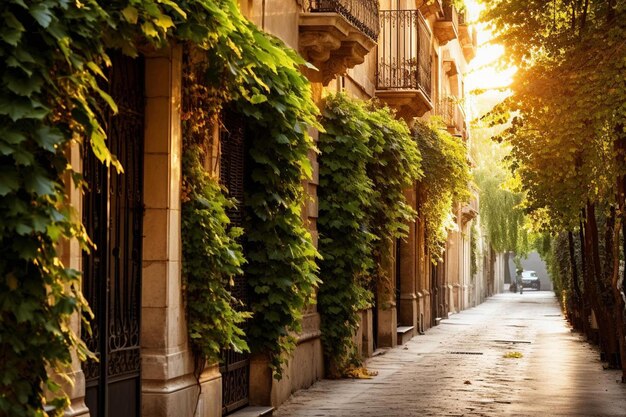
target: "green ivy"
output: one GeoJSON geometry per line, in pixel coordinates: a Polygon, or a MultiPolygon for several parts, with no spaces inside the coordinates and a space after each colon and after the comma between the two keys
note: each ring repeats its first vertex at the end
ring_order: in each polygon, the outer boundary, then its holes
{"type": "Polygon", "coordinates": [[[421,155],[408,127],[404,121],[396,119],[388,107],[378,108],[374,105],[366,107],[368,124],[372,125],[370,145],[374,155],[367,163],[367,173],[373,184],[373,192],[370,197],[372,204],[369,213],[370,230],[377,238],[373,251],[376,267],[373,271],[373,277],[378,286],[380,296],[387,299],[396,286],[391,281],[388,268],[389,262],[384,262],[384,258],[389,256],[394,244],[395,239],[407,237],[409,230],[409,224],[416,219],[417,213],[406,201],[404,191],[413,188],[416,182],[424,176],[421,167],[421,155]]]}
{"type": "MultiPolygon", "coordinates": [[[[247,338],[253,352],[267,354],[276,379],[281,379],[283,366],[296,345],[295,333],[301,331],[301,321],[305,308],[314,301],[315,290],[318,284],[316,259],[318,255],[302,216],[302,207],[305,200],[303,181],[311,176],[312,170],[308,155],[315,147],[307,131],[312,127],[321,128],[317,121],[318,110],[313,101],[309,82],[300,71],[300,66],[308,65],[297,53],[275,38],[261,31],[243,17],[236,6],[226,9],[233,29],[226,38],[206,50],[205,69],[196,78],[196,87],[203,91],[202,102],[206,111],[216,115],[225,104],[242,114],[245,120],[249,170],[244,198],[246,218],[244,224],[243,244],[247,262],[244,267],[247,284],[251,288],[250,309],[253,315],[247,329],[247,338]]],[[[207,130],[203,122],[198,128],[207,130]]]]}
{"type": "Polygon", "coordinates": [[[315,148],[308,131],[311,127],[321,128],[317,121],[318,110],[312,99],[310,84],[299,68],[306,64],[296,52],[284,46],[282,42],[252,27],[253,38],[241,40],[249,49],[243,55],[252,57],[244,66],[255,65],[255,76],[244,80],[244,87],[250,92],[248,99],[235,102],[239,111],[247,117],[250,171],[246,192],[245,252],[248,260],[245,270],[247,281],[252,290],[251,305],[253,316],[248,333],[253,351],[267,353],[276,378],[282,378],[282,366],[295,347],[296,340],[294,333],[301,332],[301,321],[306,307],[314,302],[315,291],[319,283],[317,261],[318,254],[302,215],[305,198],[303,182],[313,176],[309,155],[315,148]]]}
{"type": "MultiPolygon", "coordinates": [[[[70,205],[64,182],[80,179],[66,157],[69,144],[80,136],[90,140],[96,154],[108,163],[113,160],[103,149],[104,136],[95,116],[97,96],[109,101],[109,97],[98,88],[99,64],[105,60],[104,46],[99,39],[100,30],[107,25],[107,14],[94,3],[87,1],[84,8],[65,1],[26,2],[6,0],[0,6],[3,23],[0,29],[0,198],[0,252],[0,356],[2,364],[0,383],[0,414],[14,416],[43,416],[44,388],[57,393],[60,387],[49,376],[50,369],[63,375],[75,351],[82,360],[89,352],[72,328],[71,315],[88,310],[80,291],[79,273],[62,265],[58,248],[62,242],[75,238],[84,248],[88,239],[76,212],[70,205]]],[[[47,403],[61,410],[69,403],[68,397],[60,393],[47,403]]]]}
{"type": "Polygon", "coordinates": [[[210,363],[219,362],[221,349],[227,347],[240,351],[249,351],[241,326],[251,314],[237,310],[241,304],[230,293],[228,289],[233,285],[233,276],[243,274],[241,267],[244,261],[241,247],[236,240],[242,232],[238,227],[227,228],[230,222],[224,208],[233,207],[235,203],[225,197],[216,179],[208,176],[203,169],[198,148],[189,146],[184,152],[183,161],[185,179],[189,200],[182,203],[182,228],[183,272],[188,320],[188,332],[194,350],[210,363]]]}
{"type": "Polygon", "coordinates": [[[402,191],[415,183],[419,176],[420,157],[416,146],[405,123],[397,120],[387,108],[377,108],[374,104],[348,98],[343,94],[327,97],[324,108],[322,122],[326,131],[319,137],[320,160],[319,215],[318,223],[320,235],[319,247],[322,258],[320,268],[323,281],[318,296],[319,311],[322,317],[322,338],[329,376],[340,376],[354,356],[353,338],[359,318],[359,311],[371,305],[372,295],[368,288],[373,277],[380,279],[385,275],[380,267],[382,253],[393,243],[393,238],[403,236],[407,230],[405,223],[414,219],[415,213],[406,202],[402,191]]]}
{"type": "Polygon", "coordinates": [[[473,221],[471,226],[470,233],[470,275],[473,281],[478,271],[479,254],[478,245],[478,228],[475,221],[473,221]]]}
{"type": "Polygon", "coordinates": [[[423,157],[424,178],[421,184],[422,195],[419,210],[425,221],[427,234],[426,239],[426,244],[433,262],[437,261],[443,253],[448,233],[455,225],[454,217],[452,211],[456,203],[468,202],[470,195],[469,186],[471,180],[466,146],[461,139],[453,136],[437,124],[431,125],[418,121],[414,127],[414,136],[423,157]]]}
{"type": "Polygon", "coordinates": [[[229,226],[230,222],[225,210],[235,206],[236,202],[227,198],[220,186],[217,178],[210,176],[205,169],[207,157],[206,151],[210,142],[214,118],[212,108],[207,106],[206,90],[197,84],[197,71],[202,69],[203,65],[191,65],[189,51],[186,50],[183,79],[183,156],[182,160],[183,176],[182,219],[181,225],[183,264],[183,277],[188,324],[188,333],[194,352],[209,363],[217,363],[221,358],[221,350],[226,347],[239,351],[249,351],[242,325],[251,315],[244,311],[240,301],[233,298],[228,288],[233,285],[233,277],[243,273],[242,266],[245,262],[241,245],[237,241],[243,231],[239,228],[229,226]]]}

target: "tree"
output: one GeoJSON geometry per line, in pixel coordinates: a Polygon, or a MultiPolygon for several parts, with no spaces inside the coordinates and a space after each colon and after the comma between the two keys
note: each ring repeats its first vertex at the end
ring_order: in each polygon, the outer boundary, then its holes
{"type": "Polygon", "coordinates": [[[626,381],[626,347],[624,341],[623,299],[624,287],[619,285],[619,237],[624,221],[624,185],[626,169],[626,79],[623,75],[626,61],[626,0],[556,0],[548,2],[540,0],[498,0],[487,2],[482,18],[488,22],[496,35],[495,40],[507,49],[502,62],[519,67],[512,89],[513,94],[493,110],[492,115],[497,119],[513,113],[512,123],[500,137],[512,146],[512,169],[520,181],[520,189],[526,192],[524,206],[537,226],[546,231],[577,233],[582,239],[581,253],[585,301],[590,303],[599,321],[601,346],[613,367],[623,363],[623,377],[626,381]]]}

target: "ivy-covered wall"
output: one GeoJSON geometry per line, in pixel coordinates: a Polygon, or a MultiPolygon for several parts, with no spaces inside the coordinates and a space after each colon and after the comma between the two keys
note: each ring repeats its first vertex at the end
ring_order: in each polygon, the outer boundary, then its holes
{"type": "Polygon", "coordinates": [[[407,203],[402,192],[421,177],[420,165],[421,159],[416,143],[412,139],[405,123],[396,119],[390,109],[378,107],[375,103],[352,99],[342,94],[327,97],[324,106],[322,121],[325,131],[319,138],[320,160],[319,217],[318,222],[320,235],[319,248],[322,258],[320,262],[320,274],[323,280],[318,297],[318,306],[322,319],[322,335],[328,375],[335,377],[345,374],[349,366],[360,363],[353,342],[360,310],[372,305],[372,285],[389,286],[387,272],[382,266],[382,258],[393,244],[393,239],[406,235],[408,221],[413,221],[416,214],[407,203]]]}

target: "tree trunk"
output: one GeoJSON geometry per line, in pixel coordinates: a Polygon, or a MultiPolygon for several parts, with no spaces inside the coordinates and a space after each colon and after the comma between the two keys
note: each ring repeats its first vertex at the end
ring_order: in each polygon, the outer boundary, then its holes
{"type": "Polygon", "coordinates": [[[505,267],[504,274],[504,282],[507,283],[512,283],[512,280],[510,272],[509,263],[510,252],[506,251],[502,254],[504,254],[504,269],[505,267]]]}
{"type": "MultiPolygon", "coordinates": [[[[618,356],[618,341],[616,335],[616,324],[610,307],[605,296],[607,292],[601,291],[605,286],[603,282],[603,266],[601,261],[598,228],[595,211],[595,206],[588,202],[586,213],[587,215],[585,224],[586,228],[585,239],[589,273],[585,289],[589,288],[591,297],[591,304],[597,319],[599,330],[600,340],[599,340],[602,353],[602,359],[608,361],[609,368],[616,368],[618,364],[616,360],[618,356]]],[[[604,236],[610,241],[612,237],[612,233],[610,238],[606,235],[604,236]]],[[[604,248],[609,249],[613,246],[609,245],[604,248]]]]}
{"type": "Polygon", "coordinates": [[[620,222],[618,221],[614,229],[615,229],[613,242],[613,258],[612,285],[613,293],[615,300],[613,311],[613,315],[616,325],[618,343],[619,351],[618,350],[619,358],[616,359],[622,370],[622,382],[626,382],[626,346],[624,338],[624,302],[618,285],[619,277],[619,265],[620,261],[619,256],[619,248],[620,222]]]}
{"type": "Polygon", "coordinates": [[[569,254],[572,273],[572,283],[574,291],[574,299],[571,304],[573,309],[572,313],[572,324],[576,330],[582,330],[582,319],[581,305],[582,297],[579,284],[578,270],[576,261],[573,234],[570,230],[568,233],[569,254]]]}
{"type": "MultiPolygon", "coordinates": [[[[589,321],[589,318],[591,313],[590,308],[590,293],[586,285],[585,285],[581,301],[583,332],[590,340],[593,336],[592,331],[589,321]]],[[[586,242],[583,222],[586,216],[584,208],[581,212],[581,219],[579,229],[579,236],[581,260],[582,277],[583,283],[588,281],[588,269],[586,256],[585,243],[586,242]]]]}

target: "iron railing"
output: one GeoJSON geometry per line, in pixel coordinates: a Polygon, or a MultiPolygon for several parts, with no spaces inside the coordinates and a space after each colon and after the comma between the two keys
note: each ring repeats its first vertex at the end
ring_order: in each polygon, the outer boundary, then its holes
{"type": "Polygon", "coordinates": [[[455,7],[450,0],[444,1],[443,5],[444,17],[440,20],[445,21],[452,22],[454,28],[458,33],[459,19],[459,15],[455,7]]]}
{"type": "Polygon", "coordinates": [[[467,14],[467,10],[462,11],[458,12],[457,13],[458,19],[458,24],[461,25],[467,25],[469,24],[469,20],[467,14]]]}
{"type": "Polygon", "coordinates": [[[430,52],[431,44],[431,35],[423,16],[419,10],[389,10],[380,12],[380,30],[378,50],[377,89],[421,89],[430,99],[431,95],[432,61],[430,52]]]}
{"type": "Polygon", "coordinates": [[[459,132],[463,133],[465,129],[465,113],[461,103],[460,103],[456,97],[452,96],[447,96],[440,99],[436,106],[436,114],[442,118],[447,127],[453,127],[459,132]]]}
{"type": "Polygon", "coordinates": [[[319,13],[326,12],[337,13],[343,16],[351,23],[374,41],[378,40],[379,30],[379,4],[378,0],[304,0],[304,12],[319,13]]]}

